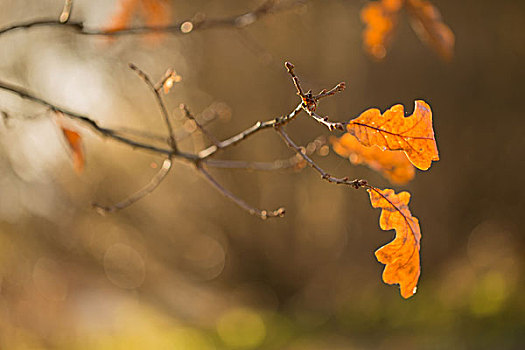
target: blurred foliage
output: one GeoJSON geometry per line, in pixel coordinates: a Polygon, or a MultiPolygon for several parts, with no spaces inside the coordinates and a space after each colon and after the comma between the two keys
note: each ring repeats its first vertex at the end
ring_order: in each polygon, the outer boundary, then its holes
{"type": "MultiPolygon", "coordinates": [[[[325,349],[519,349],[525,340],[524,239],[521,219],[524,209],[523,114],[519,102],[523,96],[525,11],[524,1],[434,1],[457,38],[455,56],[448,64],[419,44],[406,21],[400,21],[387,55],[381,63],[371,61],[361,49],[360,1],[325,0],[273,15],[241,30],[221,29],[165,37],[153,44],[133,35],[109,41],[58,29],[31,29],[0,36],[0,76],[63,106],[88,115],[108,126],[123,126],[163,133],[163,125],[154,101],[143,84],[126,66],[131,61],[158,78],[171,66],[183,77],[166,97],[178,127],[184,128],[178,105],[185,102],[195,113],[213,105],[229,111],[208,127],[218,138],[227,137],[255,123],[289,112],[298,100],[281,63],[288,59],[300,68],[305,86],[317,91],[343,80],[350,86],[345,93],[323,101],[318,109],[336,120],[347,120],[374,106],[384,110],[397,102],[409,107],[415,99],[426,99],[434,110],[434,125],[441,158],[425,176],[417,176],[406,188],[412,193],[411,210],[421,221],[424,234],[421,243],[422,272],[417,294],[408,301],[401,298],[395,287],[385,285],[379,280],[383,266],[376,262],[372,252],[393,236],[377,228],[378,212],[371,209],[366,193],[329,185],[307,168],[299,172],[252,172],[216,169],[217,178],[246,200],[262,207],[286,206],[288,215],[282,219],[262,221],[246,214],[206,185],[190,168],[179,164],[156,192],[123,212],[103,217],[90,210],[91,201],[115,202],[146,183],[162,160],[157,157],[102,140],[82,129],[87,164],[82,176],[74,173],[61,133],[42,109],[1,91],[0,107],[10,115],[0,126],[0,349],[325,349]]],[[[292,155],[274,134],[268,131],[221,155],[225,159],[274,160],[292,155]]],[[[24,1],[2,0],[0,26],[34,18],[59,16],[63,0],[24,1]]],[[[191,18],[197,11],[216,16],[239,14],[258,5],[258,1],[172,1],[173,18],[191,18]]],[[[71,17],[94,27],[106,26],[114,11],[114,2],[77,0],[71,17]]],[[[315,157],[335,175],[364,178],[380,187],[387,181],[366,167],[352,165],[338,156],[315,157]]],[[[290,134],[304,144],[326,131],[305,117],[289,125],[290,134]]],[[[203,146],[207,139],[197,134],[182,144],[190,152],[203,146]]]]}

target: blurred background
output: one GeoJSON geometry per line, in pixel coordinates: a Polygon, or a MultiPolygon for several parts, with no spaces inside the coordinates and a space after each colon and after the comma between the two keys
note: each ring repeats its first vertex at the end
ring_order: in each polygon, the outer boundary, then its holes
{"type": "MultiPolygon", "coordinates": [[[[218,180],[246,201],[261,208],[287,207],[286,217],[263,221],[246,213],[209,186],[191,167],[177,162],[169,177],[149,196],[122,212],[100,217],[90,203],[112,204],[141,188],[155,173],[163,159],[102,138],[77,125],[83,138],[87,161],[84,173],[75,174],[68,150],[51,115],[39,106],[0,90],[0,109],[10,114],[0,126],[0,349],[503,349],[519,349],[525,341],[525,280],[524,231],[520,216],[525,211],[523,112],[525,1],[433,1],[456,36],[455,56],[448,64],[418,40],[403,12],[386,57],[381,63],[369,58],[362,49],[360,11],[367,1],[351,0],[314,1],[268,16],[242,29],[217,29],[157,37],[126,36],[115,40],[80,35],[62,28],[36,28],[0,35],[0,79],[20,86],[58,105],[90,116],[104,126],[166,134],[155,101],[146,86],[127,66],[131,61],[157,80],[172,66],[182,78],[165,98],[178,131],[191,130],[177,107],[184,102],[199,118],[208,114],[219,116],[207,127],[219,138],[226,138],[256,123],[290,112],[299,102],[282,62],[293,61],[305,88],[317,91],[345,80],[347,91],[323,101],[318,110],[336,120],[349,120],[372,106],[383,110],[399,102],[411,113],[415,99],[424,99],[432,106],[440,159],[406,186],[395,186],[366,167],[355,165],[333,153],[312,156],[331,174],[366,179],[377,187],[411,191],[411,212],[420,219],[422,232],[421,260],[422,272],[416,295],[404,301],[397,288],[381,282],[382,265],[375,260],[374,251],[394,236],[378,227],[379,210],[372,209],[366,192],[327,184],[313,170],[268,172],[211,169],[218,180]]],[[[294,155],[273,131],[265,131],[216,157],[222,159],[270,161],[294,155]]],[[[1,0],[0,27],[36,18],[59,18],[63,0],[1,0]]],[[[175,22],[204,12],[210,17],[232,16],[254,9],[261,1],[170,1],[175,22]]],[[[111,0],[76,0],[72,17],[92,28],[106,27],[119,5],[111,0]]],[[[329,132],[302,114],[287,130],[301,145],[329,132]]],[[[197,131],[180,145],[192,153],[209,144],[197,131]]],[[[142,24],[140,14],[131,23],[142,24]]]]}

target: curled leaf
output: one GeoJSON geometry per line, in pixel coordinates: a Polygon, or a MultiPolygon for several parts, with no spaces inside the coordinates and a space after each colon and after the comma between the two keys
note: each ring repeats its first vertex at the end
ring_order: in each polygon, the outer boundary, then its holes
{"type": "Polygon", "coordinates": [[[336,153],[343,157],[348,158],[352,164],[364,164],[368,166],[372,169],[379,172],[392,183],[401,184],[405,184],[414,178],[415,170],[413,166],[404,154],[398,151],[392,152],[382,150],[377,147],[367,147],[363,145],[354,137],[348,133],[339,138],[331,138],[332,147],[336,153]]]}
{"type": "Polygon", "coordinates": [[[378,1],[370,2],[361,9],[361,18],[366,27],[363,33],[363,43],[365,51],[373,57],[379,60],[384,58],[386,54],[386,49],[391,39],[395,27],[397,23],[398,13],[403,4],[403,0],[382,0],[378,1]]]}
{"type": "Polygon", "coordinates": [[[410,199],[410,193],[405,191],[395,195],[394,190],[390,189],[381,190],[370,186],[368,190],[370,197],[371,203],[373,207],[382,209],[380,220],[380,227],[384,230],[390,230],[394,229],[396,233],[395,239],[375,252],[376,257],[378,261],[386,265],[383,274],[383,281],[388,284],[399,284],[402,297],[407,298],[411,297],[416,291],[418,281],[420,274],[420,247],[421,233],[418,219],[412,215],[408,207],[410,199]]]}
{"type": "Polygon", "coordinates": [[[448,60],[452,58],[454,49],[455,37],[452,31],[447,25],[443,23],[439,10],[428,1],[424,0],[406,0],[406,7],[408,12],[411,16],[411,24],[414,30],[421,40],[433,48],[443,59],[448,60]]]}
{"type": "Polygon", "coordinates": [[[411,163],[419,169],[426,170],[431,166],[431,162],[439,160],[438,152],[432,125],[432,113],[429,105],[423,101],[419,100],[415,102],[415,109],[413,114],[408,117],[404,117],[404,107],[398,104],[381,114],[380,110],[373,108],[364,112],[357,118],[350,121],[347,125],[348,132],[356,137],[364,146],[371,146],[375,145],[384,150],[402,150],[407,156],[411,163]]]}
{"type": "Polygon", "coordinates": [[[82,173],[85,163],[85,159],[82,141],[82,139],[79,133],[60,125],[62,132],[71,152],[72,157],[73,161],[73,165],[75,170],[78,174],[82,173]]]}

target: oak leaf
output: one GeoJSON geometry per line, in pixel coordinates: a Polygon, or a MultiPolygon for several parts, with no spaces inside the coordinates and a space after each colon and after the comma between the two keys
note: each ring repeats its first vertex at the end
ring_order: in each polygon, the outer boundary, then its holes
{"type": "Polygon", "coordinates": [[[63,135],[70,149],[73,161],[73,166],[75,170],[78,174],[82,173],[85,165],[85,157],[83,147],[82,138],[80,134],[75,131],[60,125],[63,135]]]}
{"type": "Polygon", "coordinates": [[[379,1],[369,2],[361,11],[361,19],[367,25],[363,33],[363,44],[365,51],[373,57],[379,60],[384,58],[386,54],[386,49],[391,39],[395,27],[397,23],[398,13],[403,4],[403,0],[383,0],[379,1]]]}
{"type": "Polygon", "coordinates": [[[452,59],[454,49],[455,37],[452,31],[447,25],[443,23],[439,10],[428,1],[422,0],[406,0],[406,8],[411,17],[411,24],[414,30],[421,40],[436,50],[436,51],[443,59],[448,60],[452,59]]]}
{"type": "Polygon", "coordinates": [[[402,150],[407,156],[411,163],[419,169],[426,170],[431,166],[431,162],[439,160],[437,145],[434,136],[432,124],[432,113],[429,105],[423,101],[419,100],[415,102],[414,113],[408,117],[404,117],[404,108],[402,104],[395,105],[388,110],[381,114],[380,110],[373,108],[365,111],[359,117],[348,122],[347,127],[348,132],[356,137],[364,146],[371,146],[375,145],[384,150],[402,150]]]}
{"type": "Polygon", "coordinates": [[[409,16],[412,27],[420,39],[434,48],[443,59],[450,60],[453,54],[455,38],[452,31],[442,20],[438,9],[426,0],[379,0],[368,2],[362,9],[360,14],[362,21],[366,26],[363,32],[363,45],[366,52],[376,59],[381,60],[386,56],[386,50],[389,45],[398,21],[400,11],[404,6],[409,16]]]}
{"type": "Polygon", "coordinates": [[[420,247],[421,233],[418,219],[412,215],[408,207],[410,199],[410,193],[405,191],[397,194],[391,189],[387,189],[383,190],[371,187],[368,190],[370,197],[371,203],[373,207],[382,209],[380,220],[380,227],[384,230],[390,230],[394,229],[396,233],[394,240],[377,250],[375,254],[378,261],[386,265],[382,277],[384,282],[388,284],[399,284],[402,297],[407,298],[411,297],[416,291],[418,281],[420,274],[420,247]]]}
{"type": "Polygon", "coordinates": [[[372,169],[379,172],[391,182],[398,184],[405,184],[414,178],[415,170],[413,166],[404,154],[398,151],[393,152],[380,150],[378,147],[368,147],[363,145],[352,135],[347,133],[338,138],[331,138],[330,141],[335,152],[341,156],[349,159],[352,164],[364,164],[368,166],[372,169]]]}

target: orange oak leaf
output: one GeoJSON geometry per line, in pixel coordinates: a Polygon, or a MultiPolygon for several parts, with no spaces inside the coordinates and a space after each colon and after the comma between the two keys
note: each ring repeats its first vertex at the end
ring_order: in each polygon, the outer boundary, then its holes
{"type": "Polygon", "coordinates": [[[421,41],[426,42],[429,46],[433,47],[436,51],[443,59],[448,60],[452,58],[454,49],[455,37],[452,31],[447,25],[443,23],[439,10],[428,1],[424,0],[406,0],[406,8],[411,17],[411,23],[414,30],[421,40],[421,41]]]}
{"type": "Polygon", "coordinates": [[[392,183],[401,184],[405,184],[414,178],[415,172],[415,168],[403,153],[398,151],[393,152],[380,150],[378,147],[367,147],[363,145],[352,135],[347,133],[338,138],[334,137],[330,139],[334,151],[341,156],[349,159],[352,164],[365,164],[374,170],[378,171],[392,183]]]}
{"type": "Polygon", "coordinates": [[[79,133],[60,125],[62,132],[71,152],[73,160],[73,166],[75,170],[78,174],[82,173],[85,163],[85,157],[83,148],[82,139],[79,133]]]}
{"type": "Polygon", "coordinates": [[[379,0],[369,2],[361,9],[361,20],[366,26],[363,32],[363,45],[366,52],[376,59],[381,60],[386,56],[386,50],[392,38],[398,19],[400,10],[405,7],[410,18],[412,27],[420,39],[436,50],[441,57],[446,60],[450,60],[453,54],[455,38],[453,32],[447,25],[443,23],[438,9],[426,0],[379,0]]]}
{"type": "Polygon", "coordinates": [[[409,118],[404,116],[404,106],[399,104],[393,106],[382,114],[379,109],[373,108],[365,111],[359,117],[348,122],[347,127],[348,132],[356,137],[364,146],[371,146],[375,145],[385,150],[402,150],[407,156],[411,163],[419,169],[426,170],[431,166],[432,161],[439,160],[437,145],[434,136],[432,124],[432,113],[429,105],[425,102],[421,100],[416,100],[414,112],[409,118]]]}
{"type": "Polygon", "coordinates": [[[394,240],[377,250],[375,254],[378,261],[386,265],[382,277],[384,282],[388,284],[399,284],[402,297],[407,298],[411,297],[416,291],[418,281],[420,274],[420,247],[421,233],[418,219],[412,215],[408,207],[410,199],[410,193],[405,191],[397,194],[391,189],[387,189],[383,190],[371,187],[368,190],[370,197],[371,203],[373,207],[382,209],[380,220],[380,227],[384,230],[390,230],[394,229],[396,233],[394,240]]]}
{"type": "Polygon", "coordinates": [[[362,21],[366,24],[366,28],[363,33],[363,43],[365,51],[373,57],[379,60],[384,58],[386,54],[386,49],[391,39],[395,27],[397,23],[398,13],[403,4],[403,0],[381,0],[372,2],[371,2],[364,6],[360,13],[362,21]]]}

